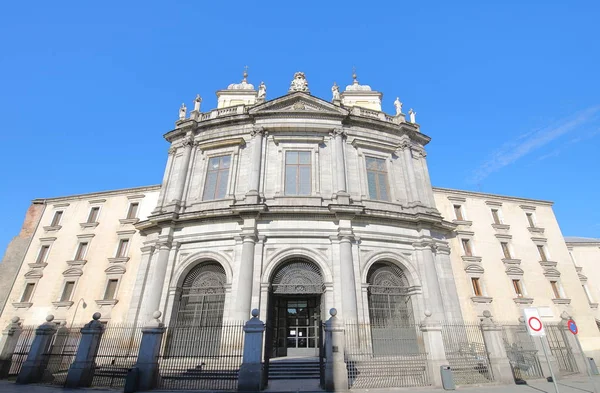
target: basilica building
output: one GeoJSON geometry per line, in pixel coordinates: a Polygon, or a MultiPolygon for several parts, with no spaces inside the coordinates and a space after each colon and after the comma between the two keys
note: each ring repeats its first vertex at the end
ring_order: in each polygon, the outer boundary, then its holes
{"type": "Polygon", "coordinates": [[[487,309],[496,320],[517,323],[524,307],[537,307],[544,321],[556,322],[564,312],[577,321],[584,350],[589,356],[600,355],[600,335],[597,325],[599,292],[590,257],[597,254],[600,240],[564,240],[549,201],[432,187],[429,174],[426,148],[432,139],[421,130],[412,109],[406,114],[399,99],[394,100],[395,114],[382,112],[382,93],[360,83],[356,75],[345,89],[333,84],[330,100],[312,96],[306,74],[295,72],[286,95],[268,99],[264,82],[255,88],[244,72],[243,80],[217,92],[217,108],[205,110],[198,95],[189,109],[183,104],[174,128],[163,136],[171,144],[161,185],[33,200],[20,234],[10,244],[0,268],[0,327],[17,315],[25,324],[39,324],[51,313],[57,322],[84,323],[98,310],[106,323],[146,324],[159,309],[166,324],[207,324],[247,320],[255,307],[272,330],[272,356],[315,356],[318,352],[320,322],[328,318],[328,310],[336,307],[340,320],[384,326],[418,324],[430,311],[432,319],[448,322],[477,321],[487,309]]]}

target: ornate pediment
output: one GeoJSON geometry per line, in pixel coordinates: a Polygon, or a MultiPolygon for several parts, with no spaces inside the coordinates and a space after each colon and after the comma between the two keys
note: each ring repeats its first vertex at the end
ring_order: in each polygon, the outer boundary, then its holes
{"type": "Polygon", "coordinates": [[[482,274],[484,273],[484,269],[481,266],[473,264],[469,264],[464,270],[468,273],[478,274],[482,274]]]}
{"type": "Polygon", "coordinates": [[[342,117],[346,116],[350,113],[345,109],[318,98],[302,92],[296,92],[264,103],[260,105],[256,106],[249,110],[249,114],[254,115],[281,113],[296,113],[333,115],[342,117]]]}
{"type": "Polygon", "coordinates": [[[69,269],[68,269],[63,272],[63,276],[68,277],[78,277],[82,275],[83,275],[83,273],[82,269],[74,267],[69,269]]]}
{"type": "Polygon", "coordinates": [[[521,268],[514,266],[510,266],[504,271],[508,274],[517,275],[523,275],[524,273],[524,272],[521,268]]]}

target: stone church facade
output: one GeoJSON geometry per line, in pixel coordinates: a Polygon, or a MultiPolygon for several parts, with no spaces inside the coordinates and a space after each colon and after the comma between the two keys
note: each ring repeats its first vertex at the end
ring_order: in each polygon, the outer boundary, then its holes
{"type": "Polygon", "coordinates": [[[82,323],[98,310],[105,322],[143,325],[159,309],[166,324],[206,324],[247,320],[253,307],[261,310],[262,318],[274,328],[274,355],[316,355],[319,325],[333,306],[344,321],[387,325],[391,323],[416,324],[428,309],[435,320],[453,322],[477,320],[486,309],[499,320],[516,322],[525,307],[538,307],[547,321],[557,321],[565,311],[579,322],[583,347],[591,354],[600,349],[600,337],[596,323],[596,288],[577,264],[561,233],[550,202],[431,187],[425,149],[431,138],[421,132],[412,109],[407,120],[398,99],[394,116],[381,111],[382,94],[355,80],[342,92],[334,84],[331,102],[311,95],[305,74],[296,72],[287,95],[267,101],[264,83],[257,90],[246,79],[217,92],[218,107],[202,113],[200,96],[189,114],[183,105],[176,126],[164,136],[170,144],[162,185],[36,200],[36,217],[3,264],[12,282],[2,287],[7,299],[0,320],[1,327],[16,315],[26,324],[38,324],[50,313],[59,321],[82,323]]]}

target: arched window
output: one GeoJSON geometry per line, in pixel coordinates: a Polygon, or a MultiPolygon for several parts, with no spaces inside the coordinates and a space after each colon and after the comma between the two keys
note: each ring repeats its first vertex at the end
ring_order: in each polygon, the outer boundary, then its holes
{"type": "Polygon", "coordinates": [[[408,280],[402,269],[393,264],[384,262],[376,262],[370,269],[367,275],[369,312],[371,324],[375,325],[394,326],[411,325],[414,323],[413,312],[410,295],[408,294],[409,286],[408,280]]]}

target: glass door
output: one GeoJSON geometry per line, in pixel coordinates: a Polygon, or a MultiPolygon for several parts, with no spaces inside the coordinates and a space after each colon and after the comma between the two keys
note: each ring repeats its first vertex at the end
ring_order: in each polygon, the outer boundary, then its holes
{"type": "Polygon", "coordinates": [[[286,307],[285,311],[286,315],[286,338],[287,356],[318,356],[318,341],[320,317],[320,305],[318,301],[318,297],[312,297],[308,298],[294,298],[286,299],[286,307]]]}

